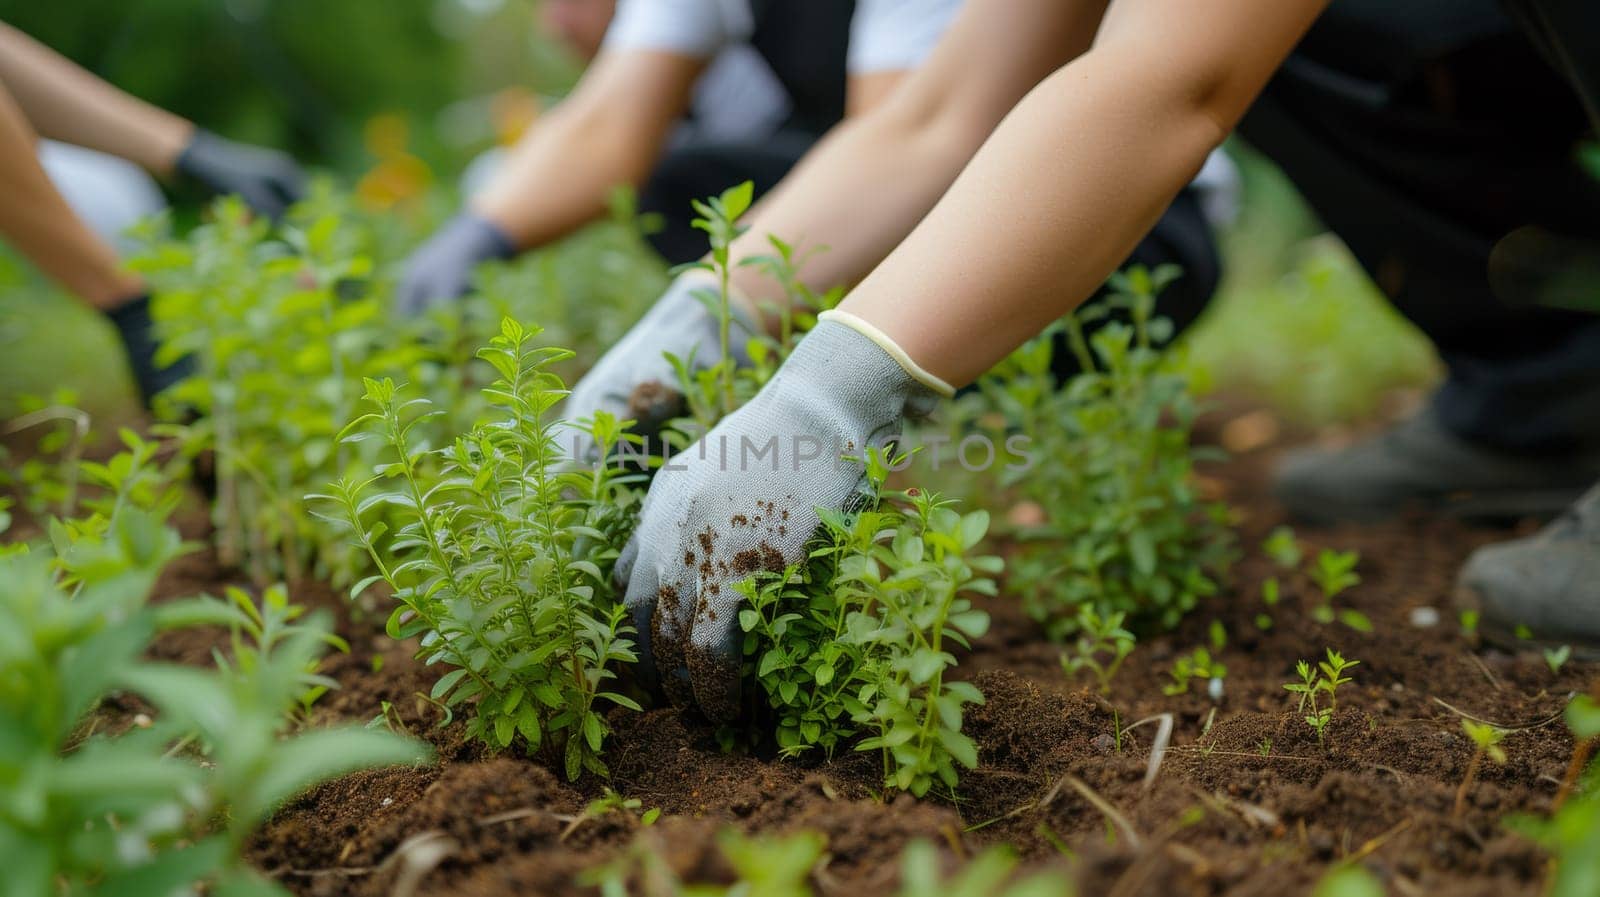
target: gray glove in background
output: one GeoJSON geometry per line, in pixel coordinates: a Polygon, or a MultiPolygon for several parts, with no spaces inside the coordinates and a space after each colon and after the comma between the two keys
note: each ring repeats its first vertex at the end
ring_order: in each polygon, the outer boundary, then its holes
{"type": "MultiPolygon", "coordinates": [[[[658,383],[673,395],[679,391],[677,375],[664,353],[670,353],[689,363],[698,372],[722,361],[719,319],[693,294],[700,289],[716,290],[716,280],[704,271],[692,271],[679,276],[642,319],[619,340],[573,388],[563,410],[564,419],[575,422],[593,416],[596,411],[605,410],[620,419],[639,419],[639,431],[651,432],[667,421],[651,417],[631,405],[636,390],[643,384],[658,383]]],[[[737,365],[744,366],[751,363],[744,347],[757,330],[737,303],[729,303],[733,314],[728,345],[737,365]]],[[[579,463],[600,463],[594,443],[581,431],[574,429],[560,437],[561,446],[579,463]]],[[[653,417],[670,418],[672,402],[660,401],[662,409],[653,417]]]]}
{"type": "Polygon", "coordinates": [[[192,178],[216,194],[237,194],[257,213],[276,219],[305,194],[305,175],[293,158],[284,152],[228,140],[198,127],[175,163],[178,172],[192,178]]]}
{"type": "Polygon", "coordinates": [[[437,231],[407,259],[397,295],[396,306],[403,315],[417,315],[431,307],[460,297],[470,290],[473,271],[483,261],[509,259],[516,255],[516,247],[508,234],[482,216],[469,212],[462,212],[437,231]]]}
{"type": "Polygon", "coordinates": [[[657,680],[674,704],[695,704],[712,721],[730,720],[740,712],[741,637],[737,617],[741,600],[733,585],[759,571],[780,571],[805,557],[806,546],[820,522],[816,507],[843,509],[864,492],[865,465],[839,456],[864,458],[867,446],[881,447],[898,436],[904,417],[930,412],[939,395],[914,377],[878,343],[828,312],[756,397],[670,461],[659,471],[642,507],[638,528],[616,564],[616,578],[626,584],[626,603],[636,627],[642,674],[657,680]]]}

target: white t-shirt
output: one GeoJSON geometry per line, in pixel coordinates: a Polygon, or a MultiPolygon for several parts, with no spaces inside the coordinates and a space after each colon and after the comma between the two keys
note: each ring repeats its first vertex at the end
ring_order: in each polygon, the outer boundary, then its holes
{"type": "MultiPolygon", "coordinates": [[[[620,0],[617,12],[604,40],[607,47],[667,51],[708,60],[730,46],[745,44],[751,40],[755,23],[749,0],[620,0]]],[[[961,0],[858,0],[852,20],[847,59],[849,75],[912,69],[928,56],[961,6],[961,0]]]]}

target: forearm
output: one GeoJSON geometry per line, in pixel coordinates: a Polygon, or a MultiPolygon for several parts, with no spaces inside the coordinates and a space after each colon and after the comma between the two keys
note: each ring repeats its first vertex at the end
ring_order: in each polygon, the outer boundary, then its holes
{"type": "Polygon", "coordinates": [[[1050,77],[1017,106],[939,203],[904,243],[850,295],[842,307],[879,327],[933,373],[958,386],[971,381],[1021,343],[1090,296],[1130,252],[1225,134],[1215,119],[1203,113],[1187,93],[1161,81],[1137,56],[1116,57],[1092,53],[1050,77]]]}
{"type": "Polygon", "coordinates": [[[194,130],[194,124],[122,92],[14,28],[0,22],[0,78],[36,131],[44,136],[123,157],[160,176],[169,176],[194,130]]]}
{"type": "Polygon", "coordinates": [[[585,114],[563,116],[560,107],[531,131],[511,152],[502,170],[470,202],[471,208],[503,230],[520,250],[534,248],[554,241],[605,215],[610,193],[617,185],[641,185],[656,161],[658,147],[642,146],[614,122],[585,114]]]}
{"type": "Polygon", "coordinates": [[[44,173],[37,159],[37,137],[9,94],[0,88],[0,193],[7,197],[0,205],[0,234],[42,270],[72,292],[100,308],[109,308],[141,289],[140,280],[120,268],[115,252],[79,220],[44,173]]]}
{"type": "Polygon", "coordinates": [[[900,247],[855,290],[842,306],[881,329],[923,367],[956,386],[970,382],[1021,343],[1089,297],[1146,234],[1179,190],[1197,173],[1207,155],[1235,125],[1267,80],[1326,4],[1327,0],[1232,0],[1225,4],[1197,4],[1187,0],[1128,0],[1113,5],[1090,52],[1049,77],[1012,111],[943,198],[900,247]],[[1158,61],[1145,52],[1152,46],[1167,48],[1158,61]]]}
{"type": "MultiPolygon", "coordinates": [[[[751,212],[746,233],[733,246],[734,262],[773,253],[768,235],[774,235],[795,246],[801,259],[800,280],[818,291],[859,281],[901,241],[947,189],[981,143],[987,129],[933,121],[907,128],[893,119],[867,118],[842,124],[809,153],[795,170],[751,212]]],[[[784,299],[782,286],[758,268],[734,268],[733,281],[741,294],[767,307],[784,299]]]]}
{"type": "MultiPolygon", "coordinates": [[[[1038,82],[1089,47],[1106,0],[969,0],[933,54],[869,109],[834,130],[747,218],[748,232],[733,248],[736,259],[770,254],[769,234],[798,247],[805,261],[799,276],[815,291],[858,282],[896,246],[928,212],[1003,117],[1038,82]]],[[[741,292],[768,306],[783,300],[782,288],[758,269],[742,268],[734,277],[741,292]]]]}
{"type": "Polygon", "coordinates": [[[502,172],[470,201],[472,209],[499,227],[519,249],[533,248],[551,242],[604,215],[612,189],[620,185],[641,185],[655,166],[671,128],[687,108],[692,87],[705,65],[701,61],[665,52],[626,50],[602,55],[586,73],[578,88],[517,145],[502,172]]]}

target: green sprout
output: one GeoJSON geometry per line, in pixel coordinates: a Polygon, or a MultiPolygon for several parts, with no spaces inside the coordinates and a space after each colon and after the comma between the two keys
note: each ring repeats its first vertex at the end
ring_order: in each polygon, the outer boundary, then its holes
{"type": "Polygon", "coordinates": [[[1464,814],[1468,794],[1479,772],[1482,762],[1486,758],[1497,764],[1504,764],[1508,757],[1500,745],[1507,733],[1504,729],[1489,724],[1462,719],[1462,727],[1474,745],[1475,749],[1457,792],[1454,805],[1453,816],[1458,819],[1464,814]]]}
{"type": "Polygon", "coordinates": [[[1078,612],[1078,634],[1074,647],[1062,652],[1061,661],[1064,672],[1071,678],[1086,670],[1093,672],[1102,694],[1109,694],[1112,681],[1126,657],[1132,652],[1136,644],[1135,636],[1122,626],[1127,615],[1123,612],[1114,612],[1102,617],[1086,604],[1078,612]]]}
{"type": "Polygon", "coordinates": [[[1354,680],[1344,673],[1361,662],[1347,659],[1329,647],[1326,651],[1326,660],[1319,662],[1314,669],[1308,661],[1297,661],[1296,671],[1300,681],[1283,684],[1284,689],[1299,696],[1297,712],[1305,714],[1304,721],[1315,731],[1319,743],[1324,743],[1325,730],[1337,708],[1337,694],[1339,687],[1354,680]]]}

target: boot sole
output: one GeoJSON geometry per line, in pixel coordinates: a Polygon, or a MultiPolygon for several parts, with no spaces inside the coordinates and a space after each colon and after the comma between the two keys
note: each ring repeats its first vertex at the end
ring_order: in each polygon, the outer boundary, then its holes
{"type": "MultiPolygon", "coordinates": [[[[1480,617],[1477,633],[1484,642],[1512,653],[1531,650],[1544,651],[1567,647],[1571,650],[1570,660],[1585,662],[1600,662],[1600,643],[1588,642],[1577,640],[1554,640],[1537,637],[1523,638],[1516,636],[1515,626],[1508,627],[1498,622],[1480,617]]],[[[1459,584],[1454,591],[1454,606],[1459,609],[1472,609],[1481,611],[1483,604],[1477,590],[1459,584]]]]}

